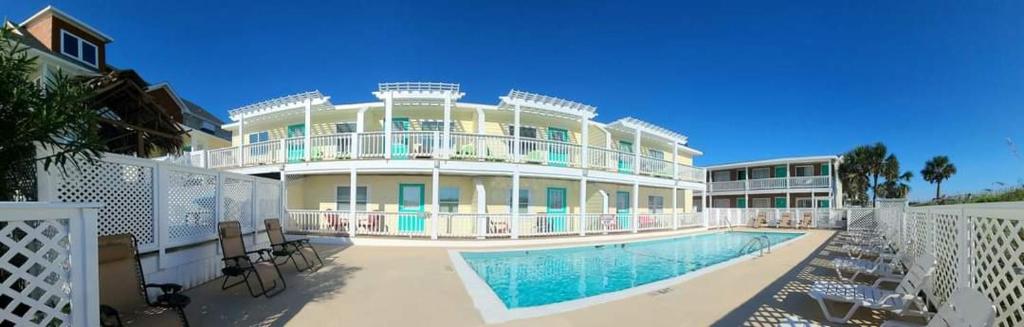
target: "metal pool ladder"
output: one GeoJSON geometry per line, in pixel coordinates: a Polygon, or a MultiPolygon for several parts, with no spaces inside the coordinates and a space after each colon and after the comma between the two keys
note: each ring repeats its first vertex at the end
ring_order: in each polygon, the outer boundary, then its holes
{"type": "Polygon", "coordinates": [[[741,248],[739,252],[741,255],[748,252],[752,252],[752,249],[756,246],[758,250],[758,257],[762,256],[766,253],[771,253],[771,243],[769,238],[765,235],[759,235],[748,241],[741,248]]]}

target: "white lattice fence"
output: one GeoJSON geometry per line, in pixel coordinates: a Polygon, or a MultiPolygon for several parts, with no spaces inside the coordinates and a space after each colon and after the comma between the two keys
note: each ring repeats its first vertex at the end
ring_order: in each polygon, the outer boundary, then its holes
{"type": "Polygon", "coordinates": [[[875,209],[847,209],[847,230],[875,230],[877,227],[877,222],[875,218],[875,209]]]}
{"type": "Polygon", "coordinates": [[[0,254],[0,326],[97,326],[99,322],[98,316],[99,300],[95,282],[98,266],[96,232],[97,204],[13,203],[0,201],[0,246],[3,250],[0,254]]]}

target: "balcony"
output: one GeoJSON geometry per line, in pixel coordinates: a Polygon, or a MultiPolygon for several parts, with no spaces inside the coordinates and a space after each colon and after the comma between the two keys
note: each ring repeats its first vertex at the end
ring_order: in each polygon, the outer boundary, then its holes
{"type": "MultiPolygon", "coordinates": [[[[517,147],[513,136],[464,133],[452,133],[446,142],[444,133],[433,131],[412,131],[408,132],[393,132],[389,143],[384,132],[348,133],[310,136],[308,158],[312,162],[372,159],[438,159],[514,163],[518,163],[608,171],[701,183],[705,180],[705,170],[667,160],[604,148],[590,146],[585,149],[580,144],[528,138],[521,138],[517,147]],[[391,146],[390,153],[386,150],[388,142],[391,146]]],[[[207,151],[205,160],[198,160],[201,166],[224,169],[307,162],[304,138],[298,137],[256,143],[207,151]]]]}
{"type": "Polygon", "coordinates": [[[822,176],[805,176],[783,177],[731,181],[719,181],[710,183],[710,192],[720,192],[769,190],[784,189],[806,189],[827,188],[831,187],[829,176],[820,175],[822,176]]]}

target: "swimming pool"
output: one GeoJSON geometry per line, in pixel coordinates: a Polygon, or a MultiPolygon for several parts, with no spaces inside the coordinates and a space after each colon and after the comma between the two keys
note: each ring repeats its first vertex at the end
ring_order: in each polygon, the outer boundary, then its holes
{"type": "Polygon", "coordinates": [[[754,237],[766,236],[773,245],[795,238],[803,233],[757,232],[716,232],[656,240],[548,249],[480,252],[458,252],[459,256],[486,285],[507,309],[531,308],[587,298],[620,291],[680,276],[693,271],[755,252],[756,248],[740,249],[754,237]]]}

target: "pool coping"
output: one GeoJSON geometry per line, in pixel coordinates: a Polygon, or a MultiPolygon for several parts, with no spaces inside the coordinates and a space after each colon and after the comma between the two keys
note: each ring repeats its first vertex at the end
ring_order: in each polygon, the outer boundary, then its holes
{"type": "MultiPolygon", "coordinates": [[[[467,250],[449,249],[448,254],[454,269],[460,278],[475,307],[486,324],[494,324],[515,320],[547,316],[572,311],[596,305],[620,300],[642,294],[660,290],[723,268],[758,257],[757,252],[737,257],[674,277],[630,288],[573,300],[531,307],[508,309],[487,283],[474,271],[460,254],[464,252],[474,252],[478,253],[526,250],[544,250],[587,246],[582,244],[572,244],[559,246],[476,250],[467,250]]],[[[645,239],[632,240],[621,242],[596,242],[591,244],[617,243],[615,244],[642,242],[723,233],[728,231],[719,230],[710,232],[645,239]]],[[[808,235],[807,231],[756,231],[760,233],[800,233],[800,235],[775,245],[775,249],[785,246],[808,235]]]]}

